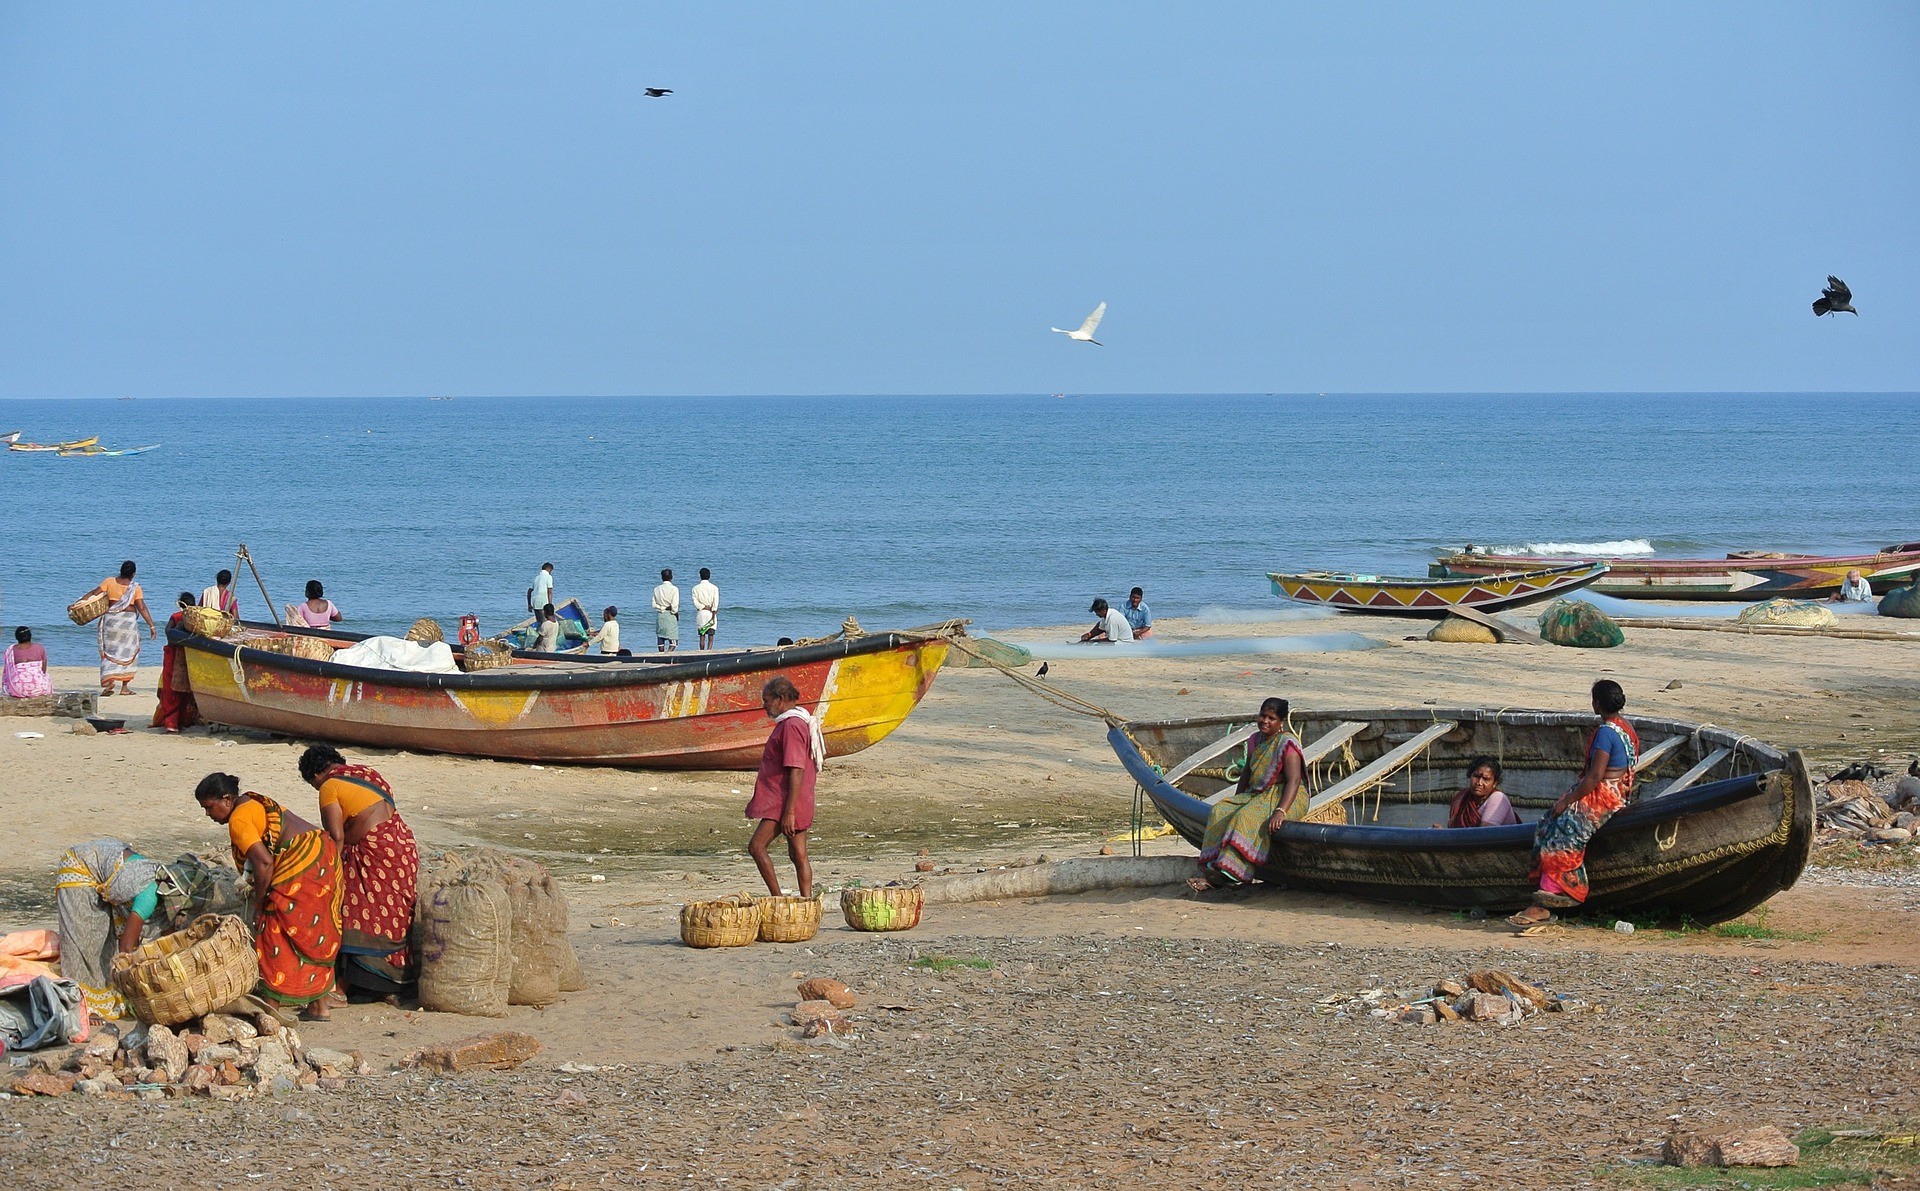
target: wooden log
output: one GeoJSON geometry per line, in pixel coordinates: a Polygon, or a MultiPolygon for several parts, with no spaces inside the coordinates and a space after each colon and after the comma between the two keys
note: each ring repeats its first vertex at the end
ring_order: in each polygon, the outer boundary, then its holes
{"type": "MultiPolygon", "coordinates": [[[[1304,765],[1312,765],[1367,728],[1367,724],[1351,721],[1343,721],[1302,749],[1304,765]]],[[[1231,784],[1224,789],[1203,799],[1209,805],[1215,805],[1236,791],[1237,784],[1231,784]]]]}
{"type": "Polygon", "coordinates": [[[1308,806],[1309,813],[1346,798],[1367,788],[1457,726],[1454,721],[1438,721],[1414,737],[1313,797],[1308,806]]]}
{"type": "Polygon", "coordinates": [[[1666,738],[1639,756],[1631,768],[1635,776],[1650,769],[1691,737],[1685,735],[1677,735],[1666,738]]]}
{"type": "Polygon", "coordinates": [[[1529,631],[1498,619],[1490,614],[1464,604],[1448,605],[1448,613],[1492,630],[1501,642],[1540,646],[1546,645],[1544,639],[1529,631]]]}
{"type": "Polygon", "coordinates": [[[84,691],[80,692],[56,692],[50,695],[21,698],[0,697],[0,716],[31,717],[85,718],[98,714],[99,692],[84,691]]]}
{"type": "Polygon", "coordinates": [[[1735,621],[1703,619],[1635,617],[1613,617],[1615,623],[1625,627],[1667,629],[1686,631],[1711,631],[1758,635],[1813,636],[1867,640],[1886,640],[1920,642],[1920,632],[1902,632],[1893,630],[1801,627],[1796,626],[1740,624],[1735,621]]]}
{"type": "Polygon", "coordinates": [[[1180,884],[1197,873],[1194,856],[1166,856],[1102,858],[1074,858],[1011,869],[932,879],[922,885],[924,903],[957,903],[1051,896],[1129,888],[1146,888],[1180,884]]]}

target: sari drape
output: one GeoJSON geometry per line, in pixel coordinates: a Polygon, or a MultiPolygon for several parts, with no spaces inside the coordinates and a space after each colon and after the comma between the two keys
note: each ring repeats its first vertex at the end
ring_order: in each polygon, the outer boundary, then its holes
{"type": "Polygon", "coordinates": [[[317,781],[344,780],[377,792],[393,809],[389,817],[358,841],[346,844],[341,855],[343,877],[341,978],[347,983],[386,995],[415,979],[410,933],[416,897],[419,854],[413,834],[398,812],[390,787],[377,771],[365,766],[342,765],[323,770],[317,781]]]}
{"type": "Polygon", "coordinates": [[[132,608],[141,591],[138,583],[128,583],[106,613],[98,620],[97,638],[100,657],[99,677],[101,682],[129,680],[136,676],[142,644],[138,631],[138,617],[132,608]]]}
{"type": "Polygon", "coordinates": [[[10,697],[22,698],[48,695],[52,690],[50,680],[45,664],[39,661],[23,662],[16,660],[17,645],[9,645],[0,656],[0,692],[10,697]]]}
{"type": "Polygon", "coordinates": [[[1628,764],[1622,776],[1601,781],[1598,786],[1559,814],[1549,814],[1540,821],[1535,837],[1536,861],[1532,875],[1544,894],[1563,894],[1578,904],[1586,902],[1590,889],[1585,864],[1585,850],[1596,832],[1629,800],[1634,779],[1632,767],[1640,752],[1637,734],[1624,718],[1616,716],[1603,719],[1590,736],[1583,760],[1590,759],[1601,730],[1616,728],[1626,746],[1628,764]]]}
{"type": "Polygon", "coordinates": [[[61,975],[78,983],[89,1011],[111,1019],[131,1017],[131,1007],[110,980],[110,964],[118,949],[118,936],[127,916],[127,907],[156,876],[160,866],[132,853],[124,840],[102,839],[73,846],[62,854],[56,876],[56,902],[61,942],[61,975]]]}
{"type": "MultiPolygon", "coordinates": [[[[1216,805],[1210,814],[1199,859],[1202,875],[1214,885],[1248,884],[1256,879],[1257,870],[1265,863],[1271,848],[1270,824],[1284,792],[1284,760],[1289,750],[1297,754],[1302,751],[1296,736],[1283,731],[1270,737],[1256,733],[1249,743],[1244,771],[1246,787],[1216,805]]],[[[1304,817],[1307,801],[1304,789],[1289,809],[1289,819],[1304,817]]]]}
{"type": "MultiPolygon", "coordinates": [[[[270,878],[255,872],[254,880],[269,879],[270,888],[265,907],[256,924],[256,946],[261,976],[260,995],[278,1003],[293,1006],[308,1006],[332,990],[341,941],[340,920],[342,885],[338,850],[332,838],[317,827],[288,837],[284,829],[284,809],[270,798],[250,792],[243,797],[257,801],[266,809],[267,829],[262,841],[275,860],[270,878]]],[[[247,857],[235,848],[236,865],[244,867],[247,857]]]]}
{"type": "MultiPolygon", "coordinates": [[[[184,648],[170,640],[163,650],[163,659],[158,692],[158,703],[150,725],[177,732],[198,722],[197,707],[187,679],[187,662],[184,648]]],[[[169,630],[182,627],[184,623],[183,613],[175,612],[168,622],[169,630]]]]}

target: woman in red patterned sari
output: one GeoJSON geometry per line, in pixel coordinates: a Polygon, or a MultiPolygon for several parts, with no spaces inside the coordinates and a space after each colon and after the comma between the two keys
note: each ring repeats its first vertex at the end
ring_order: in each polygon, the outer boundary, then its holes
{"type": "Polygon", "coordinates": [[[1506,920],[1523,930],[1556,920],[1553,910],[1576,907],[1588,900],[1589,885],[1585,862],[1586,849],[1596,832],[1630,799],[1639,747],[1637,733],[1622,715],[1626,702],[1624,691],[1614,680],[1600,680],[1591,687],[1592,707],[1600,719],[1587,744],[1585,768],[1572,789],[1560,798],[1539,822],[1535,837],[1536,864],[1531,875],[1538,884],[1530,906],[1506,920]]]}
{"type": "Polygon", "coordinates": [[[413,835],[399,813],[389,784],[373,768],[348,764],[343,756],[328,745],[310,746],[300,758],[300,775],[318,791],[323,828],[340,845],[343,876],[343,946],[339,975],[344,984],[378,996],[395,996],[416,979],[409,939],[417,886],[419,852],[413,835]]]}
{"type": "MultiPolygon", "coordinates": [[[[158,701],[150,726],[163,728],[170,735],[198,723],[197,710],[187,673],[187,664],[184,647],[172,641],[171,636],[163,652],[163,661],[158,689],[158,701]]],[[[184,629],[184,610],[195,603],[190,592],[181,592],[178,598],[178,607],[166,624],[170,632],[175,629],[184,629]]]]}
{"type": "Polygon", "coordinates": [[[335,964],[342,943],[340,926],[341,874],[338,849],[330,835],[256,792],[241,793],[237,776],[214,772],[199,782],[194,795],[209,818],[228,827],[236,867],[251,871],[255,938],[261,976],[258,994],[275,1003],[302,1008],[309,1021],[327,1019],[326,995],[334,989],[335,964]]]}

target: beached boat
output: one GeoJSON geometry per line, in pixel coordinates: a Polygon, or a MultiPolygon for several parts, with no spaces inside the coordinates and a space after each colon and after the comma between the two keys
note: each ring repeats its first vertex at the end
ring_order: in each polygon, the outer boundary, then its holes
{"type": "MultiPolygon", "coordinates": [[[[1294,711],[1292,721],[1309,754],[1310,821],[1282,824],[1261,877],[1292,887],[1448,908],[1517,909],[1529,900],[1534,822],[1574,783],[1594,716],[1546,711],[1422,710],[1294,711]],[[1505,769],[1502,786],[1525,822],[1511,827],[1438,829],[1476,754],[1497,757],[1505,769]]],[[[1628,714],[1642,741],[1637,798],[1599,830],[1587,854],[1593,913],[1666,912],[1707,924],[1737,917],[1794,884],[1808,859],[1814,827],[1811,783],[1799,752],[1784,752],[1732,730],[1628,714]]],[[[1218,718],[1126,723],[1109,732],[1109,741],[1127,770],[1173,827],[1198,848],[1211,807],[1233,789],[1226,763],[1253,729],[1249,718],[1218,718]]]]}
{"type": "Polygon", "coordinates": [[[551,658],[471,673],[433,674],[355,667],[278,653],[258,646],[275,638],[308,637],[340,647],[364,639],[364,635],[326,630],[292,630],[245,621],[240,638],[214,639],[169,629],[169,641],[183,646],[192,689],[203,720],[316,740],[503,759],[683,769],[754,769],[769,728],[759,697],[764,682],[783,675],[799,689],[802,703],[822,717],[828,755],[845,755],[871,746],[899,726],[928,690],[963,622],[920,631],[884,632],[802,646],[698,654],[686,660],[551,658]]]}
{"type": "MultiPolygon", "coordinates": [[[[1582,561],[1603,562],[1609,571],[1593,585],[1594,592],[1619,598],[1756,601],[1779,597],[1824,598],[1836,593],[1849,570],[1859,569],[1878,594],[1912,581],[1920,565],[1920,542],[1909,542],[1867,555],[1820,556],[1749,550],[1731,553],[1720,559],[1602,558],[1582,561]]],[[[1550,556],[1502,554],[1463,550],[1445,555],[1429,566],[1430,576],[1442,579],[1496,574],[1520,568],[1548,566],[1568,561],[1550,556]]]]}
{"type": "Polygon", "coordinates": [[[16,439],[8,444],[8,450],[24,452],[57,452],[83,449],[95,446],[99,440],[96,436],[84,439],[52,444],[22,443],[16,439]]]}
{"type": "Polygon", "coordinates": [[[1539,567],[1458,579],[1390,577],[1332,572],[1269,574],[1274,594],[1303,603],[1332,607],[1344,611],[1418,617],[1442,617],[1454,606],[1465,606],[1485,612],[1531,604],[1570,593],[1595,582],[1608,571],[1605,565],[1584,562],[1539,567]]]}

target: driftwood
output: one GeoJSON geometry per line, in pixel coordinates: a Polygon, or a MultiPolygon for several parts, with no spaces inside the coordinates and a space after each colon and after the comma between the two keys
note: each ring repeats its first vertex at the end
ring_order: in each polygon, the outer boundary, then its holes
{"type": "Polygon", "coordinates": [[[1450,614],[1480,625],[1494,633],[1499,642],[1539,646],[1547,644],[1544,639],[1528,630],[1508,623],[1478,609],[1462,604],[1454,604],[1447,609],[1450,614]]]}
{"type": "Polygon", "coordinates": [[[0,697],[0,716],[31,717],[84,718],[98,714],[98,692],[57,692],[49,695],[20,698],[0,697]]]}
{"type": "Polygon", "coordinates": [[[1197,873],[1195,857],[1176,855],[1147,857],[1075,858],[1010,869],[933,879],[922,884],[923,900],[928,903],[961,903],[1072,894],[1128,888],[1146,888],[1179,884],[1197,873]]]}
{"type": "Polygon", "coordinates": [[[1877,629],[1823,628],[1770,625],[1742,624],[1730,620],[1644,617],[1614,617],[1614,622],[1624,627],[1725,632],[1758,635],[1812,636],[1872,640],[1891,640],[1920,641],[1920,633],[1877,629]]]}

